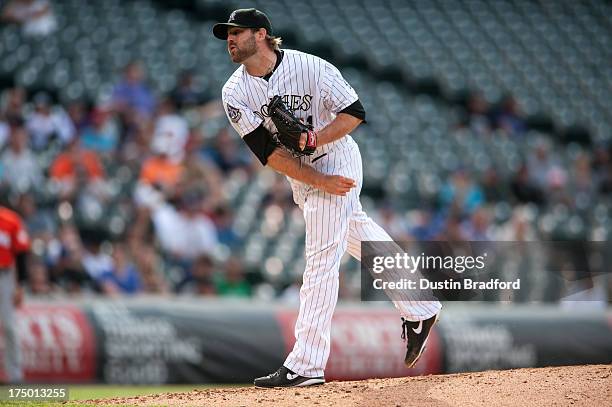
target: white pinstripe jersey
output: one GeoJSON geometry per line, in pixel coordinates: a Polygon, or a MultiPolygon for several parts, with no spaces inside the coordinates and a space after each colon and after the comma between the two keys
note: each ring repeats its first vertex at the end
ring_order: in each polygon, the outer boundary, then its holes
{"type": "MultiPolygon", "coordinates": [[[[285,49],[281,63],[267,80],[250,75],[242,65],[233,73],[224,86],[222,92],[222,100],[228,119],[239,135],[243,137],[256,129],[263,122],[265,128],[272,133],[276,133],[276,128],[268,115],[267,106],[270,100],[276,95],[281,95],[286,105],[294,112],[296,116],[313,125],[315,130],[321,130],[335,118],[337,113],[358,100],[358,96],[354,90],[342,76],[338,69],[330,63],[319,57],[298,51],[285,49]]],[[[303,158],[303,162],[308,163],[325,154],[330,156],[353,142],[349,134],[341,139],[318,148],[312,156],[303,158]]],[[[288,177],[292,187],[296,203],[301,203],[304,191],[310,187],[288,177]]],[[[316,160],[314,167],[325,174],[332,170],[325,159],[316,160]]],[[[334,166],[338,165],[336,160],[334,166]]]]}

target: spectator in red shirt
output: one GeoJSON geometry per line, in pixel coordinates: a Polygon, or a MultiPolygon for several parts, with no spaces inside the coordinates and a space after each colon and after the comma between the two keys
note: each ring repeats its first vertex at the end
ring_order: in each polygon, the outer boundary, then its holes
{"type": "Polygon", "coordinates": [[[63,199],[72,199],[77,191],[85,184],[98,184],[103,182],[105,175],[103,166],[97,154],[92,151],[82,149],[78,139],[74,139],[69,145],[66,151],[57,156],[50,169],[50,175],[52,179],[58,181],[61,187],[61,194],[63,199]]]}

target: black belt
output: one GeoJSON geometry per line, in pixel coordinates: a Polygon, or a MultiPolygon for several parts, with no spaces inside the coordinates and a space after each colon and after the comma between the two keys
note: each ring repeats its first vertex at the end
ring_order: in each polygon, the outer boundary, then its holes
{"type": "Polygon", "coordinates": [[[326,153],[323,154],[315,158],[310,162],[313,163],[318,160],[326,156],[328,154],[326,153]]]}

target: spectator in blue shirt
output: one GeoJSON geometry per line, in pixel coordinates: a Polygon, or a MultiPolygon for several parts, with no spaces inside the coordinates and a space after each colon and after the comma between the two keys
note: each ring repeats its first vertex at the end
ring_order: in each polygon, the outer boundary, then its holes
{"type": "Polygon", "coordinates": [[[115,244],[113,252],[113,268],[101,274],[98,279],[99,284],[105,294],[110,295],[116,295],[127,294],[131,295],[139,293],[142,289],[141,279],[137,269],[129,260],[123,244],[115,244]]]}
{"type": "Polygon", "coordinates": [[[112,127],[109,122],[109,113],[100,108],[95,108],[91,114],[91,125],[84,128],[81,138],[82,146],[86,149],[95,151],[101,154],[110,154],[117,148],[118,140],[118,136],[112,127]]]}
{"type": "Polygon", "coordinates": [[[123,80],[117,84],[113,92],[112,99],[115,109],[119,112],[128,115],[134,113],[148,118],[152,116],[155,110],[156,102],[155,97],[145,81],[145,73],[140,63],[136,62],[132,62],[125,68],[123,80]]]}
{"type": "Polygon", "coordinates": [[[443,209],[452,209],[461,217],[470,215],[479,207],[484,203],[484,195],[481,189],[472,179],[464,169],[458,169],[452,175],[449,181],[442,189],[440,193],[440,202],[443,209]]]}

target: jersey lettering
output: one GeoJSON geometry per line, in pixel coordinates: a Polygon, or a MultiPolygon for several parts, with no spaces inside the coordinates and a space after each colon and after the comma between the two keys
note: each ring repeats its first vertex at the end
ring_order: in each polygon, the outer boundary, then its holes
{"type": "MultiPolygon", "coordinates": [[[[284,95],[282,98],[287,107],[295,113],[299,111],[304,111],[306,112],[310,110],[312,102],[312,95],[306,95],[303,96],[299,95],[284,95]]],[[[268,117],[270,117],[268,109],[268,104],[263,104],[258,111],[252,112],[257,116],[263,120],[268,117]]],[[[312,115],[310,115],[311,119],[312,121],[312,115]]]]}

